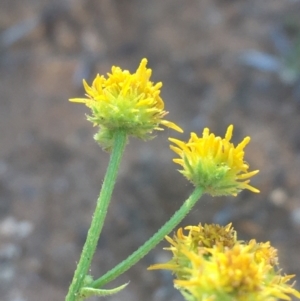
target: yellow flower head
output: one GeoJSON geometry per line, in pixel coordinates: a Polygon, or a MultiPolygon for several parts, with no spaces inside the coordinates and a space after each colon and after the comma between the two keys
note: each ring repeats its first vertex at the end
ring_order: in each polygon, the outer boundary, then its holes
{"type": "Polygon", "coordinates": [[[198,226],[188,226],[183,228],[189,232],[185,236],[184,230],[179,228],[173,238],[173,239],[168,236],[165,237],[167,241],[171,244],[171,248],[165,248],[173,253],[173,258],[168,263],[162,264],[156,264],[149,267],[148,270],[161,269],[165,269],[172,270],[178,279],[186,279],[186,268],[191,267],[190,259],[186,256],[186,252],[200,253],[204,256],[209,256],[209,252],[207,252],[206,248],[213,248],[214,246],[218,246],[222,248],[231,247],[236,243],[236,231],[232,228],[231,223],[226,226],[222,226],[215,224],[205,224],[203,227],[200,223],[198,226]]]}
{"type": "Polygon", "coordinates": [[[233,300],[238,301],[275,301],[279,299],[291,300],[289,294],[299,297],[300,293],[291,287],[292,285],[285,283],[294,276],[291,275],[287,276],[283,276],[274,268],[270,265],[263,262],[256,262],[255,259],[256,242],[254,240],[246,244],[242,243],[238,243],[232,248],[224,248],[216,247],[206,250],[210,252],[210,256],[206,257],[186,251],[185,254],[190,260],[191,267],[188,270],[190,274],[186,279],[178,279],[174,280],[175,286],[181,291],[183,291],[190,296],[189,300],[199,301],[208,296],[213,297],[215,301],[233,300]]]}
{"type": "Polygon", "coordinates": [[[227,195],[235,195],[243,189],[248,189],[255,193],[260,191],[249,184],[251,177],[258,173],[258,170],[250,172],[248,170],[249,166],[244,160],[244,148],[250,142],[250,137],[244,138],[242,142],[235,147],[230,141],[232,136],[233,129],[233,125],[230,125],[227,130],[225,138],[217,137],[212,133],[210,133],[208,128],[204,129],[202,137],[198,137],[195,133],[191,133],[190,141],[186,142],[171,138],[169,140],[175,144],[169,147],[181,157],[173,160],[176,163],[180,164],[183,168],[180,172],[197,187],[202,187],[205,192],[214,196],[227,195]]]}
{"type": "Polygon", "coordinates": [[[83,103],[92,110],[92,114],[87,118],[96,126],[100,126],[100,132],[94,137],[98,142],[106,148],[110,148],[113,138],[114,132],[122,130],[129,135],[144,139],[149,139],[153,130],[163,130],[159,125],[163,125],[178,131],[182,133],[182,129],[173,123],[163,119],[167,113],[164,109],[164,103],[160,96],[160,88],[163,86],[161,82],[155,84],[150,81],[152,70],[146,68],[147,62],[146,58],[142,60],[136,72],[132,74],[128,70],[123,70],[118,67],[112,66],[112,72],[108,74],[107,78],[98,74],[90,87],[83,79],[83,84],[85,89],[87,98],[76,98],[69,101],[83,103]]]}
{"type": "Polygon", "coordinates": [[[254,239],[247,243],[236,240],[236,234],[230,224],[224,227],[216,225],[194,226],[185,227],[189,230],[188,235],[184,235],[183,230],[179,229],[173,239],[167,237],[166,239],[171,243],[171,247],[166,250],[172,251],[173,257],[168,263],[154,265],[148,268],[149,270],[160,269],[167,269],[172,271],[175,275],[174,285],[182,293],[186,300],[191,301],[204,301],[208,300],[219,301],[276,301],[279,299],[290,300],[290,294],[300,298],[300,292],[294,289],[292,284],[287,283],[295,275],[286,275],[282,276],[278,267],[277,252],[269,243],[257,243],[254,239]]]}

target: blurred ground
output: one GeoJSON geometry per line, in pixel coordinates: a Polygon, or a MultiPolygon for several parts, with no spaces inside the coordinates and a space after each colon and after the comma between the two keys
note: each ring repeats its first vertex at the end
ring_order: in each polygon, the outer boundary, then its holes
{"type": "MultiPolygon", "coordinates": [[[[300,121],[299,117],[300,91],[300,41],[300,1],[269,0],[211,0],[187,1],[179,0],[151,1],[141,0],[63,1],[5,0],[0,3],[0,292],[1,301],[63,301],[84,241],[108,159],[92,139],[94,130],[83,114],[88,112],[84,106],[69,103],[67,98],[83,96],[82,77],[90,81],[96,73],[106,74],[114,64],[134,72],[142,57],[147,57],[153,72],[153,80],[164,82],[162,96],[170,113],[168,117],[186,129],[185,138],[191,130],[200,133],[206,125],[218,135],[224,135],[228,124],[235,124],[234,141],[238,142],[248,134],[253,138],[247,150],[247,159],[253,169],[262,170],[251,183],[262,191],[258,196],[244,191],[236,198],[218,198],[204,197],[182,225],[203,222],[233,223],[241,239],[255,238],[259,241],[270,241],[279,251],[281,265],[286,273],[297,274],[298,290],[300,286],[300,121]]],[[[147,143],[132,140],[127,148],[102,237],[99,244],[92,271],[94,275],[99,275],[123,259],[140,245],[176,210],[192,189],[179,174],[171,160],[173,156],[168,147],[167,136],[177,134],[167,129],[154,140],[147,143]]],[[[122,293],[107,299],[116,300],[183,300],[172,287],[171,274],[145,270],[148,265],[164,259],[168,254],[158,247],[114,284],[130,281],[130,285],[122,293]]]]}

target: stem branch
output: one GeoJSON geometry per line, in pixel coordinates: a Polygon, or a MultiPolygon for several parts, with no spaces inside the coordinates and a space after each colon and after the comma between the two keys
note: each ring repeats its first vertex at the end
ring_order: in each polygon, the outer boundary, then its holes
{"type": "Polygon", "coordinates": [[[196,188],[189,198],[185,201],[178,211],[160,228],[156,234],[155,234],[138,249],[133,253],[126,259],[120,263],[97,280],[93,281],[89,286],[93,288],[98,288],[110,282],[126,271],[132,266],[136,263],[142,258],[152,249],[168,234],[178,225],[189,212],[199,199],[203,192],[203,188],[196,188]]]}
{"type": "Polygon", "coordinates": [[[114,144],[105,176],[96,207],[83,249],[76,269],[67,295],[65,301],[75,301],[82,286],[91,264],[92,259],[95,252],[101,231],[102,230],[108,207],[116,180],[117,174],[127,139],[126,133],[121,131],[116,133],[114,139],[114,144]]]}

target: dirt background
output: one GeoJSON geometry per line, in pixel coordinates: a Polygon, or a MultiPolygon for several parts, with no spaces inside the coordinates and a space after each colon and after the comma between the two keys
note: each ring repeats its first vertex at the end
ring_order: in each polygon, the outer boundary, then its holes
{"type": "MultiPolygon", "coordinates": [[[[233,223],[241,239],[255,238],[259,241],[270,241],[279,251],[281,265],[286,273],[296,274],[300,290],[300,118],[300,46],[300,2],[283,0],[153,0],[96,1],[2,0],[0,4],[0,295],[1,301],[58,301],[64,298],[83,244],[109,157],[97,146],[92,137],[96,130],[84,119],[88,111],[84,106],[69,103],[68,98],[84,96],[81,81],[84,77],[90,82],[96,73],[106,74],[114,64],[134,72],[142,57],[147,57],[153,72],[153,81],[163,81],[162,95],[169,113],[168,119],[173,120],[185,129],[184,139],[188,137],[191,130],[200,134],[206,125],[219,135],[224,135],[228,124],[235,124],[234,141],[238,142],[248,134],[252,139],[245,156],[252,169],[262,170],[251,182],[262,191],[258,195],[245,191],[236,198],[212,198],[206,195],[181,225],[203,222],[233,223]]],[[[132,252],[163,224],[188,196],[192,188],[180,175],[171,161],[173,154],[168,147],[167,136],[180,137],[169,129],[150,142],[131,140],[127,147],[103,233],[92,268],[92,273],[97,276],[106,271],[132,252]]],[[[168,254],[162,250],[163,243],[112,285],[117,285],[130,281],[130,285],[121,293],[106,299],[111,300],[147,301],[182,300],[181,296],[173,289],[171,273],[145,270],[148,265],[168,259],[168,254]]]]}

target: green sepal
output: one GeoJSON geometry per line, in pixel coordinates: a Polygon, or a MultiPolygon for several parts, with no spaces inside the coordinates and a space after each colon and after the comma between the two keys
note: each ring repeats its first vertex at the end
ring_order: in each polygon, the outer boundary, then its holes
{"type": "Polygon", "coordinates": [[[129,282],[118,287],[111,289],[98,289],[89,287],[85,287],[81,288],[77,300],[81,300],[94,296],[106,296],[115,294],[119,292],[125,288],[129,283],[129,282]]]}
{"type": "Polygon", "coordinates": [[[188,292],[182,289],[179,289],[181,293],[186,301],[196,301],[196,298],[188,292]]]}

